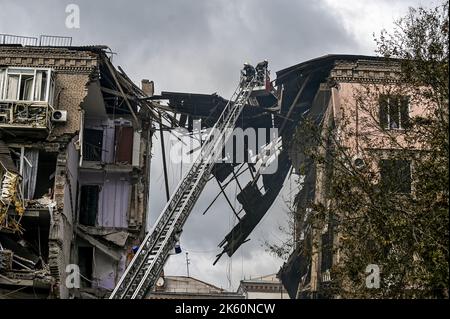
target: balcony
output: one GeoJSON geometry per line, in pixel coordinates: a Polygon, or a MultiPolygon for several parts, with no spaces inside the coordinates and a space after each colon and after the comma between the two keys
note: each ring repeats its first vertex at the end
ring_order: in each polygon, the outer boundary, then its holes
{"type": "Polygon", "coordinates": [[[17,131],[26,130],[44,130],[47,132],[51,130],[51,116],[52,108],[47,102],[39,101],[0,101],[0,128],[9,129],[17,131]]]}
{"type": "Polygon", "coordinates": [[[39,68],[15,68],[7,67],[5,68],[0,68],[0,128],[13,136],[29,134],[32,132],[38,137],[44,137],[51,131],[52,127],[51,117],[53,109],[54,81],[54,75],[51,69],[39,68]]]}

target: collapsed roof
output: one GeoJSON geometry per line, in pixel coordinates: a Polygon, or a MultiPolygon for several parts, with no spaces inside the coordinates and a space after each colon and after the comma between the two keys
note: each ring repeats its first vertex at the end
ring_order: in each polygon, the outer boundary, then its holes
{"type": "MultiPolygon", "coordinates": [[[[316,123],[320,123],[330,95],[328,90],[321,88],[320,84],[327,82],[331,71],[338,61],[354,62],[358,60],[372,60],[381,62],[384,58],[358,55],[327,55],[304,62],[276,72],[277,77],[275,81],[278,90],[279,100],[266,100],[259,101],[260,107],[249,105],[245,106],[235,126],[243,129],[250,128],[277,128],[282,140],[283,148],[278,157],[278,168],[275,173],[262,176],[263,192],[258,188],[257,183],[259,176],[253,177],[237,196],[238,201],[242,204],[245,214],[219,245],[223,250],[217,257],[216,262],[225,253],[230,257],[242,245],[273,204],[278,195],[289,172],[292,160],[288,153],[289,145],[296,128],[306,116],[313,118],[316,123]]],[[[223,110],[228,101],[216,94],[199,94],[175,92],[163,92],[159,95],[152,98],[169,101],[166,109],[180,115],[179,125],[192,131],[194,120],[202,119],[202,128],[212,127],[223,110]]],[[[219,182],[223,182],[232,174],[232,178],[236,178],[235,168],[238,163],[216,163],[212,173],[219,182]]],[[[253,164],[248,164],[251,171],[253,164]]]]}

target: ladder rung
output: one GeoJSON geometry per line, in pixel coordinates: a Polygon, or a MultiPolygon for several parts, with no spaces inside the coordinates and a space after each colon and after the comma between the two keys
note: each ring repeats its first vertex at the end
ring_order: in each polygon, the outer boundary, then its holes
{"type": "Polygon", "coordinates": [[[154,233],[148,236],[140,251],[121,279],[119,286],[115,288],[111,297],[127,298],[136,297],[142,298],[149,287],[154,285],[162,268],[170,247],[174,243],[167,239],[172,238],[175,229],[183,225],[206,184],[211,171],[214,158],[223,147],[228,137],[226,130],[234,127],[237,119],[255,84],[251,82],[245,87],[241,87],[233,94],[232,98],[223,111],[214,127],[219,130],[219,134],[210,135],[205,141],[202,146],[201,154],[207,154],[205,158],[200,157],[191,167],[189,172],[176,191],[174,196],[159,218],[154,233]]]}

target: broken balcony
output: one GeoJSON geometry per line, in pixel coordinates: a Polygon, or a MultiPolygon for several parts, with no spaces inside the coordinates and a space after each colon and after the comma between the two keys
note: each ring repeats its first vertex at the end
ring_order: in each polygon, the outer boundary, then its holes
{"type": "Polygon", "coordinates": [[[15,136],[33,133],[42,136],[46,136],[52,128],[51,117],[53,109],[54,81],[51,69],[29,68],[0,68],[0,128],[10,133],[15,136]]]}
{"type": "MultiPolygon", "coordinates": [[[[6,172],[13,172],[21,176],[17,185],[16,193],[16,201],[10,201],[9,205],[5,198],[1,197],[0,199],[5,204],[3,213],[8,212],[7,217],[3,216],[4,220],[0,225],[0,232],[23,230],[30,231],[24,226],[24,222],[30,221],[33,228],[34,221],[43,223],[48,225],[52,217],[51,216],[55,202],[53,198],[54,190],[57,153],[47,152],[41,149],[26,147],[7,147],[3,142],[2,153],[0,159],[0,179],[4,185],[6,172]],[[17,221],[17,224],[21,224],[19,228],[12,227],[15,223],[11,227],[7,227],[8,221],[17,221]],[[17,202],[21,202],[22,211],[17,209],[17,202]]],[[[0,212],[0,217],[2,216],[2,212],[0,212]]]]}

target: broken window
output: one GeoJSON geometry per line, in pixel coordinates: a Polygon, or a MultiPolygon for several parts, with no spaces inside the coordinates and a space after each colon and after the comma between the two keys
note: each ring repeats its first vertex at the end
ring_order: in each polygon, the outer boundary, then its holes
{"type": "Polygon", "coordinates": [[[384,191],[391,193],[411,193],[411,162],[407,160],[381,160],[380,165],[381,185],[384,191]]]}
{"type": "Polygon", "coordinates": [[[12,148],[11,150],[12,158],[22,175],[22,181],[21,190],[25,199],[30,200],[42,198],[45,195],[52,199],[54,186],[57,157],[57,153],[50,153],[40,150],[32,148],[12,148]]]}
{"type": "Polygon", "coordinates": [[[35,149],[28,148],[24,149],[21,156],[22,160],[19,157],[18,161],[21,166],[21,170],[23,177],[23,182],[22,189],[25,199],[29,200],[33,199],[36,187],[39,157],[39,150],[35,149]]]}
{"type": "Polygon", "coordinates": [[[408,127],[409,123],[409,99],[407,96],[395,95],[381,95],[379,101],[380,111],[379,109],[380,122],[380,126],[384,129],[404,129],[408,127]]]}
{"type": "Polygon", "coordinates": [[[93,129],[89,129],[85,128],[84,130],[83,137],[84,141],[83,142],[83,159],[89,161],[102,161],[103,137],[103,130],[93,129]]]}
{"type": "Polygon", "coordinates": [[[96,220],[98,211],[98,207],[100,187],[99,185],[81,185],[80,200],[80,207],[79,220],[80,224],[88,226],[96,226],[96,220]]]}
{"type": "Polygon", "coordinates": [[[53,197],[53,191],[55,180],[55,175],[57,159],[57,154],[40,151],[39,154],[39,158],[36,176],[36,185],[32,199],[37,199],[42,197],[46,195],[51,198],[53,197]]]}
{"type": "Polygon", "coordinates": [[[91,283],[93,276],[93,262],[94,248],[89,246],[78,246],[78,264],[80,272],[80,282],[83,287],[91,287],[91,283]]]}
{"type": "Polygon", "coordinates": [[[115,161],[116,163],[131,164],[132,160],[133,142],[133,132],[134,132],[132,127],[120,126],[116,126],[115,136],[116,142],[115,161]]]}
{"type": "Polygon", "coordinates": [[[40,101],[52,102],[54,87],[54,80],[52,76],[53,75],[50,69],[20,68],[4,68],[0,70],[0,100],[40,101]]]}

